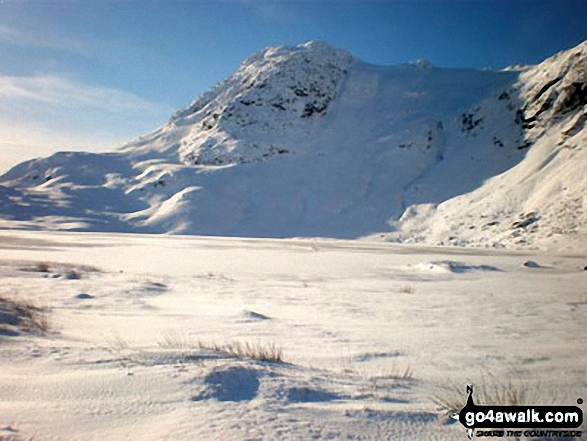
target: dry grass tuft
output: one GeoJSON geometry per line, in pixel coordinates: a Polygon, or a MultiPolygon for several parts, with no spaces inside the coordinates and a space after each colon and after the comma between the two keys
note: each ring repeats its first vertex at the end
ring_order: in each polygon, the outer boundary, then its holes
{"type": "Polygon", "coordinates": [[[34,270],[38,272],[48,273],[50,271],[50,267],[49,263],[45,262],[38,262],[34,270]]]}
{"type": "Polygon", "coordinates": [[[164,334],[162,339],[157,342],[157,345],[161,348],[184,349],[200,349],[200,343],[198,340],[186,335],[180,334],[173,332],[168,332],[164,334]]]}
{"type": "Polygon", "coordinates": [[[211,349],[217,352],[222,352],[237,358],[247,358],[265,362],[282,362],[282,349],[272,342],[268,343],[259,343],[241,342],[237,341],[219,346],[215,344],[207,347],[205,344],[200,346],[203,349],[211,349]]]}
{"type": "Polygon", "coordinates": [[[84,265],[73,265],[65,263],[51,262],[36,262],[32,263],[28,262],[20,262],[24,266],[21,271],[37,273],[42,273],[47,275],[52,274],[59,276],[63,276],[71,280],[78,280],[83,278],[86,273],[101,273],[102,271],[96,267],[84,265]]]}
{"type": "Polygon", "coordinates": [[[106,348],[116,351],[124,351],[130,349],[130,345],[127,340],[118,334],[113,334],[109,336],[103,336],[106,348]]]}
{"type": "Polygon", "coordinates": [[[272,342],[266,343],[256,343],[235,341],[235,342],[221,344],[214,342],[204,342],[187,336],[183,336],[175,333],[168,333],[158,342],[158,346],[164,348],[191,349],[196,349],[212,351],[241,359],[251,359],[266,362],[283,362],[283,356],[281,347],[272,342]]]}
{"type": "Polygon", "coordinates": [[[406,294],[413,294],[415,291],[412,283],[409,284],[404,284],[399,287],[399,293],[406,294]]]}
{"type": "MultiPolygon", "coordinates": [[[[365,391],[366,393],[366,398],[368,398],[372,404],[378,402],[385,401],[393,396],[393,391],[396,387],[410,383],[413,377],[413,372],[410,366],[404,368],[400,368],[396,365],[392,365],[392,366],[382,370],[379,373],[370,375],[364,374],[363,375],[366,380],[367,387],[365,391]]],[[[363,410],[372,409],[367,402],[365,403],[363,410]]]]}
{"type": "Polygon", "coordinates": [[[51,328],[51,323],[49,315],[49,309],[45,307],[41,307],[33,301],[29,299],[19,299],[11,298],[0,295],[0,329],[6,333],[16,332],[19,329],[26,332],[30,332],[47,333],[51,328]]]}
{"type": "MultiPolygon", "coordinates": [[[[536,385],[530,385],[519,381],[515,382],[511,380],[501,380],[491,375],[483,375],[480,381],[468,383],[473,385],[473,398],[476,403],[482,405],[515,405],[546,404],[556,402],[556,396],[545,396],[540,387],[536,385]]],[[[458,412],[465,406],[468,396],[466,392],[466,384],[446,384],[439,387],[438,392],[432,397],[432,401],[448,413],[458,412]]]]}
{"type": "Polygon", "coordinates": [[[404,380],[411,380],[413,377],[413,371],[411,367],[412,366],[408,366],[403,369],[396,367],[393,368],[392,371],[389,376],[392,378],[404,380]]]}

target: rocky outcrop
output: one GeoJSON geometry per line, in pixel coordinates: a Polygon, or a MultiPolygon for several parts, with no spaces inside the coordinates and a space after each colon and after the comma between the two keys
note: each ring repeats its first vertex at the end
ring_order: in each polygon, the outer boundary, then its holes
{"type": "Polygon", "coordinates": [[[185,164],[204,165],[222,165],[263,161],[275,155],[295,154],[295,146],[271,143],[264,139],[263,133],[286,135],[296,131],[301,135],[312,130],[313,120],[326,114],[330,104],[335,98],[348,67],[355,61],[347,51],[333,48],[322,42],[311,42],[295,47],[275,47],[269,48],[247,59],[232,76],[218,85],[210,92],[198,98],[187,108],[177,113],[169,124],[177,126],[189,126],[189,135],[184,139],[179,151],[181,159],[185,164]]]}
{"type": "Polygon", "coordinates": [[[538,124],[545,125],[551,125],[558,119],[564,118],[578,111],[582,111],[587,102],[587,41],[571,50],[562,52],[537,66],[521,74],[521,88],[520,93],[525,101],[521,110],[524,122],[530,129],[538,124]]]}

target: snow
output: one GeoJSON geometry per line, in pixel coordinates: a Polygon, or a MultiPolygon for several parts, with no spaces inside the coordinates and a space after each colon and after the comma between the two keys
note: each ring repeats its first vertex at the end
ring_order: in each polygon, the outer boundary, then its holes
{"type": "Polygon", "coordinates": [[[250,57],[234,74],[175,114],[166,125],[108,154],[64,152],[18,165],[0,178],[0,439],[174,440],[349,439],[451,440],[465,438],[464,428],[451,422],[437,401],[455,387],[464,391],[468,383],[483,387],[489,381],[520,387],[539,404],[573,404],[587,392],[584,326],[587,319],[587,216],[585,43],[534,66],[496,71],[437,68],[425,60],[392,67],[372,66],[320,41],[290,47],[270,47],[250,57]],[[18,309],[2,303],[12,298],[48,308],[49,333],[32,332],[19,324],[18,309]],[[243,356],[241,348],[282,352],[282,360],[243,356]]]}
{"type": "MultiPolygon", "coordinates": [[[[524,159],[501,174],[495,173],[477,189],[471,189],[452,199],[444,200],[435,208],[411,209],[415,216],[404,216],[397,225],[402,232],[393,239],[408,242],[509,247],[521,247],[526,246],[572,250],[584,250],[587,245],[586,235],[585,198],[587,184],[585,170],[587,133],[584,129],[585,117],[585,68],[587,61],[587,42],[558,54],[535,67],[524,71],[515,85],[499,97],[503,101],[510,100],[515,91],[519,90],[520,109],[516,111],[518,120],[524,128],[524,143],[518,145],[518,149],[529,149],[524,159]]],[[[426,180],[420,185],[433,185],[441,180],[441,171],[437,168],[426,180]]],[[[479,119],[495,121],[487,105],[482,105],[483,111],[479,110],[479,119]]],[[[487,156],[483,161],[491,161],[493,157],[487,156]]],[[[447,166],[456,164],[453,160],[447,166]]]]}
{"type": "Polygon", "coordinates": [[[267,48],[243,62],[235,73],[177,113],[164,126],[108,154],[62,153],[21,164],[0,178],[0,228],[184,234],[241,237],[319,237],[482,247],[533,248],[584,252],[587,245],[585,203],[585,78],[586,42],[524,70],[484,71],[436,68],[424,60],[393,67],[372,66],[343,51],[318,41],[295,46],[267,48]],[[519,226],[528,215],[534,218],[530,225],[519,226]]]}
{"type": "Polygon", "coordinates": [[[464,388],[468,381],[481,385],[489,375],[505,382],[520,383],[539,396],[543,405],[554,397],[562,404],[572,403],[586,392],[584,337],[583,326],[587,317],[585,255],[569,256],[531,252],[428,247],[344,241],[246,239],[101,233],[65,233],[2,231],[0,237],[1,295],[27,299],[50,307],[51,332],[45,335],[0,336],[0,427],[11,428],[16,439],[310,439],[458,439],[466,435],[459,424],[447,424],[445,413],[432,399],[448,384],[464,388]],[[199,347],[198,342],[208,345],[273,343],[283,350],[283,362],[261,362],[199,347]],[[78,278],[66,277],[73,269],[78,278]]]}

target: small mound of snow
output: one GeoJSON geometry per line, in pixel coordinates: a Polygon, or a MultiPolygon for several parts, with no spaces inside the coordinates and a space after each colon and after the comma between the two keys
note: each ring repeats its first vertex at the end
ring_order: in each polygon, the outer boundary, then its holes
{"type": "Polygon", "coordinates": [[[92,299],[95,297],[91,295],[86,293],[81,293],[75,296],[77,299],[84,300],[92,299]]]}
{"type": "Polygon", "coordinates": [[[366,362],[371,361],[376,359],[389,358],[394,358],[398,357],[402,355],[400,352],[397,351],[393,352],[373,352],[360,354],[353,358],[358,362],[366,362]]]}
{"type": "Polygon", "coordinates": [[[217,369],[213,371],[204,378],[205,389],[197,396],[192,398],[193,401],[200,401],[208,399],[215,399],[219,401],[248,401],[253,399],[257,396],[259,385],[258,373],[256,370],[244,367],[234,366],[217,369]]]}
{"type": "Polygon", "coordinates": [[[416,265],[417,269],[438,273],[464,273],[472,271],[501,271],[497,268],[490,265],[471,265],[460,262],[445,260],[447,261],[435,261],[416,265]]]}
{"type": "Polygon", "coordinates": [[[439,415],[431,412],[417,411],[391,411],[371,409],[368,409],[364,411],[347,411],[346,414],[351,417],[354,414],[358,414],[362,416],[366,416],[373,421],[387,421],[402,422],[410,424],[424,424],[438,421],[439,415]]]}
{"type": "Polygon", "coordinates": [[[341,397],[331,392],[326,391],[318,389],[314,389],[306,387],[294,387],[287,390],[286,397],[289,402],[298,403],[322,402],[336,400],[341,398],[341,397]]]}
{"type": "Polygon", "coordinates": [[[18,316],[16,311],[8,306],[0,306],[0,326],[5,325],[14,326],[18,325],[19,321],[18,316]]]}
{"type": "Polygon", "coordinates": [[[157,282],[153,282],[151,283],[147,283],[143,286],[145,291],[154,292],[162,292],[167,290],[167,285],[157,282]]]}
{"type": "Polygon", "coordinates": [[[414,268],[419,271],[443,274],[447,274],[451,272],[447,265],[444,265],[433,262],[428,262],[415,265],[414,268]]]}
{"type": "Polygon", "coordinates": [[[18,329],[14,326],[10,325],[1,325],[0,323],[0,336],[11,337],[15,337],[19,335],[18,329]]]}
{"type": "Polygon", "coordinates": [[[69,270],[65,276],[65,278],[68,280],[77,280],[81,279],[81,275],[77,272],[74,270],[69,270]]]}
{"type": "Polygon", "coordinates": [[[243,310],[239,315],[239,317],[247,321],[260,321],[271,320],[271,317],[265,315],[254,311],[248,310],[243,310]]]}

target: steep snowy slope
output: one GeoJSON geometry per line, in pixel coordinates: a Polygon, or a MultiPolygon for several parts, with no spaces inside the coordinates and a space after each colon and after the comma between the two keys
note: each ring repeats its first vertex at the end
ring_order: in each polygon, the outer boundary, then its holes
{"type": "Polygon", "coordinates": [[[172,117],[165,126],[126,145],[114,153],[99,155],[63,153],[19,165],[0,178],[0,226],[15,228],[52,228],[97,231],[129,231],[265,237],[319,236],[343,238],[376,237],[391,240],[482,245],[549,245],[561,235],[585,242],[583,202],[586,181],[580,170],[585,170],[585,43],[524,72],[439,69],[424,61],[393,67],[371,66],[323,43],[311,42],[294,47],[271,47],[246,60],[234,74],[172,117]],[[517,220],[525,227],[510,227],[517,220]]]}
{"type": "MultiPolygon", "coordinates": [[[[516,95],[521,103],[515,118],[524,130],[523,143],[517,147],[529,150],[525,159],[507,172],[489,179],[477,190],[446,201],[438,205],[422,205],[411,207],[396,224],[400,231],[389,236],[395,240],[441,244],[500,246],[513,246],[530,245],[546,247],[551,245],[578,250],[587,250],[587,133],[585,126],[587,118],[587,41],[573,49],[560,53],[537,66],[522,73],[516,84],[504,91],[499,98],[509,102],[516,95]]],[[[445,172],[438,167],[422,179],[421,186],[436,186],[445,172]]],[[[479,106],[477,118],[485,120],[490,116],[485,106],[479,106]]]]}

